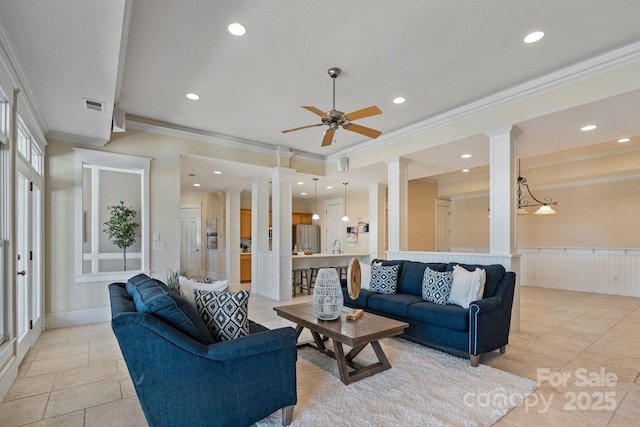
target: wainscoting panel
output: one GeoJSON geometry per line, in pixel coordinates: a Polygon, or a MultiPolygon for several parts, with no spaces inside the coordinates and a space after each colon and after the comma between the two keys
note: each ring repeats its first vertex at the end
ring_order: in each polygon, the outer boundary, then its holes
{"type": "Polygon", "coordinates": [[[525,286],[536,286],[550,288],[640,297],[640,249],[566,248],[518,248],[522,255],[520,285],[525,286]]]}

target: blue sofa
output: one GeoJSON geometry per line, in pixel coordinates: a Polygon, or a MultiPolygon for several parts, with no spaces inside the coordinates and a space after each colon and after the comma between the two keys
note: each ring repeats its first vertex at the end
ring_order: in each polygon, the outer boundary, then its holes
{"type": "Polygon", "coordinates": [[[362,289],[357,299],[350,299],[347,289],[343,287],[345,305],[354,308],[361,308],[369,312],[407,322],[409,326],[401,336],[416,342],[443,350],[459,356],[469,357],[472,366],[478,366],[481,353],[489,352],[499,349],[504,353],[508,340],[515,285],[515,272],[506,272],[502,265],[473,265],[454,263],[427,263],[399,260],[373,260],[384,265],[399,265],[397,294],[385,295],[362,289]],[[426,267],[436,271],[453,271],[454,265],[459,265],[470,271],[474,271],[476,267],[486,270],[486,281],[483,298],[471,303],[468,309],[452,304],[437,304],[422,300],[422,281],[426,267]]]}
{"type": "Polygon", "coordinates": [[[111,283],[109,287],[113,328],[146,419],[150,426],[248,426],[282,409],[283,425],[290,425],[297,398],[296,381],[296,331],[291,327],[269,330],[251,321],[249,335],[228,341],[216,342],[194,308],[184,298],[169,290],[160,282],[140,274],[129,281],[129,285],[140,285],[142,298],[158,309],[157,314],[138,311],[134,300],[124,283],[111,283]]]}

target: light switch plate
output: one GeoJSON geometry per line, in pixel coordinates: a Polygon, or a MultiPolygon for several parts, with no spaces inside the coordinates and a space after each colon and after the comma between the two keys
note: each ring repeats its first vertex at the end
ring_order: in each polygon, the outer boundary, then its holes
{"type": "Polygon", "coordinates": [[[166,243],[163,241],[153,241],[153,250],[165,250],[166,248],[166,243]]]}

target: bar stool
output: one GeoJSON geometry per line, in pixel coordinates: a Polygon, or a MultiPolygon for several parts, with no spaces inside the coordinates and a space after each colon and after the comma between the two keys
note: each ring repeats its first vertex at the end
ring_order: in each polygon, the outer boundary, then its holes
{"type": "Polygon", "coordinates": [[[335,266],[337,267],[332,267],[335,268],[337,270],[339,278],[342,279],[347,279],[347,274],[348,266],[335,266]]]}
{"type": "Polygon", "coordinates": [[[300,294],[306,289],[308,294],[310,294],[310,285],[309,274],[308,269],[304,268],[293,268],[292,271],[292,288],[293,296],[296,296],[296,287],[300,285],[300,294]]]}
{"type": "Polygon", "coordinates": [[[321,267],[310,267],[310,275],[309,279],[310,289],[314,288],[317,275],[320,269],[326,268],[330,268],[332,267],[323,266],[321,267]]]}

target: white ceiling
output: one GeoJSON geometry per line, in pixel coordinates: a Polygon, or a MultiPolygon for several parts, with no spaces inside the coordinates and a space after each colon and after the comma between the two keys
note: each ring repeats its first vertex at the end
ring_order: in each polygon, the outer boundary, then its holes
{"type": "MultiPolygon", "coordinates": [[[[323,110],[331,109],[332,85],[326,69],[336,66],[344,70],[336,82],[336,109],[348,112],[376,104],[384,114],[360,120],[359,124],[380,130],[385,135],[621,47],[640,42],[640,2],[636,0],[542,0],[514,3],[510,0],[452,1],[325,0],[320,2],[286,0],[258,1],[166,0],[58,0],[54,2],[25,0],[0,3],[0,23],[20,62],[30,95],[37,101],[39,120],[50,136],[102,145],[110,139],[111,108],[115,103],[129,115],[149,119],[179,128],[269,147],[281,146],[320,160],[371,143],[369,139],[340,128],[331,147],[320,148],[324,126],[283,134],[281,130],[320,122],[317,116],[299,107],[311,104],[323,110]],[[82,98],[104,101],[108,108],[105,114],[84,110],[82,98]],[[536,44],[526,45],[521,40],[531,30],[544,30],[547,36],[536,44]],[[239,38],[228,33],[226,27],[231,21],[245,24],[248,34],[239,38]],[[186,99],[186,92],[196,92],[202,98],[196,102],[186,99]],[[408,102],[396,106],[391,100],[398,95],[406,97],[408,102]]],[[[603,143],[625,136],[640,136],[640,90],[520,123],[519,156],[526,157],[563,149],[603,143]],[[595,119],[601,126],[596,133],[576,136],[575,128],[595,119]]],[[[488,144],[484,135],[412,154],[411,177],[428,177],[488,164],[488,144]],[[472,161],[460,160],[459,152],[474,149],[472,161]]],[[[357,184],[380,180],[379,166],[374,165],[327,179],[336,187],[344,180],[357,184]]],[[[226,165],[215,160],[186,157],[184,166],[204,172],[226,165]]],[[[245,173],[234,164],[236,173],[256,174],[255,167],[245,173]]]]}

